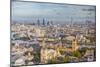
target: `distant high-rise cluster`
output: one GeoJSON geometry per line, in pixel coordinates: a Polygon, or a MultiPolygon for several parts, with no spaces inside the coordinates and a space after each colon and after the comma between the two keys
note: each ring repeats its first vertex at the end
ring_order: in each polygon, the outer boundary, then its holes
{"type": "Polygon", "coordinates": [[[38,18],[36,25],[41,25],[46,26],[53,25],[53,21],[47,21],[43,18],[41,22],[38,18]]]}

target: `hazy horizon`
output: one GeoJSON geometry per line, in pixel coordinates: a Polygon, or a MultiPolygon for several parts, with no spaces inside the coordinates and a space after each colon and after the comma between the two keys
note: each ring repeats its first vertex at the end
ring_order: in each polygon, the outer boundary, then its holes
{"type": "Polygon", "coordinates": [[[46,20],[44,21],[52,21],[57,23],[58,21],[58,23],[63,22],[61,23],[70,22],[72,19],[72,21],[77,22],[85,22],[87,20],[91,20],[89,21],[95,22],[95,10],[96,10],[95,6],[78,5],[60,4],[48,3],[32,2],[26,2],[16,1],[12,1],[12,21],[17,21],[21,22],[25,21],[27,24],[28,20],[30,22],[35,22],[35,24],[38,19],[41,21],[44,19],[46,20]]]}

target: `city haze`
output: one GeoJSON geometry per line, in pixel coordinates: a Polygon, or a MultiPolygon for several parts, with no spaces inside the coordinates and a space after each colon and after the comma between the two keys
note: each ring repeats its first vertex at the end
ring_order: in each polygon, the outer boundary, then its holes
{"type": "Polygon", "coordinates": [[[33,2],[16,2],[12,1],[12,20],[15,21],[22,22],[26,21],[26,23],[29,22],[27,23],[31,22],[35,22],[39,19],[40,21],[44,19],[47,21],[53,21],[55,23],[63,23],[70,22],[73,18],[73,22],[81,22],[83,23],[87,20],[91,20],[89,21],[95,22],[95,6],[90,6],[74,5],[58,4],[47,3],[43,4],[45,3],[33,2]]]}

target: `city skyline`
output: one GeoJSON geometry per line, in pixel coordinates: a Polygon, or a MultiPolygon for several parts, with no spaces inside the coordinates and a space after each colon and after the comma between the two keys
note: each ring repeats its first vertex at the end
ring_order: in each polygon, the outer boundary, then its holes
{"type": "Polygon", "coordinates": [[[31,2],[19,1],[13,0],[15,1],[12,1],[11,18],[12,21],[11,26],[11,66],[15,66],[32,65],[51,64],[68,63],[87,62],[91,62],[96,61],[96,24],[95,18],[96,20],[95,11],[96,13],[96,8],[95,6],[83,5],[60,4],[50,3],[31,2]]]}
{"type": "Polygon", "coordinates": [[[60,22],[64,23],[69,22],[72,20],[71,18],[73,18],[73,23],[74,22],[81,22],[83,23],[87,20],[91,20],[89,21],[95,22],[95,8],[96,10],[95,6],[85,6],[87,5],[83,6],[81,5],[77,5],[61,4],[47,3],[43,4],[45,3],[34,2],[30,3],[32,2],[19,2],[15,1],[17,2],[12,1],[12,20],[15,21],[27,21],[31,22],[35,21],[34,22],[38,20],[39,19],[40,21],[44,19],[46,20],[44,21],[52,21],[58,23],[62,23],[60,22]]]}

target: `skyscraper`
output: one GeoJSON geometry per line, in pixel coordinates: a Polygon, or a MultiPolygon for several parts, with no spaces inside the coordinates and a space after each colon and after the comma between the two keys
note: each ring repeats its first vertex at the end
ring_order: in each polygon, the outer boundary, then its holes
{"type": "Polygon", "coordinates": [[[51,21],[51,25],[53,25],[53,21],[51,21]]]}
{"type": "Polygon", "coordinates": [[[43,17],[43,26],[45,26],[45,19],[43,17]]]}
{"type": "Polygon", "coordinates": [[[51,25],[50,24],[48,20],[47,25],[51,25]]]}
{"type": "Polygon", "coordinates": [[[38,18],[37,23],[37,25],[40,25],[40,20],[38,18]]]}

